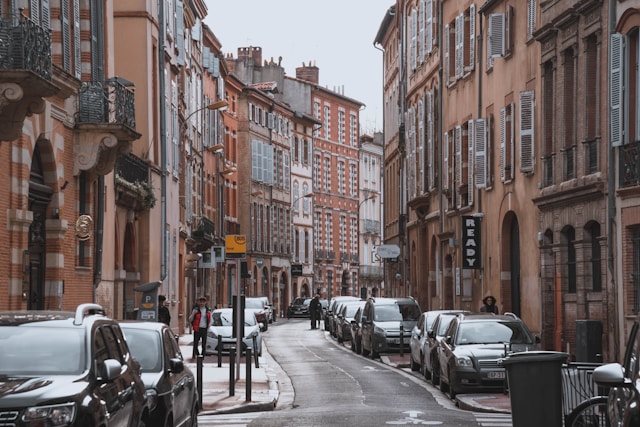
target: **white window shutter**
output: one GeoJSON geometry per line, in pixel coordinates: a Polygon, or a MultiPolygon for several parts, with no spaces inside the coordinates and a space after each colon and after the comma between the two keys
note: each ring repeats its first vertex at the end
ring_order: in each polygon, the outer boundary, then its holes
{"type": "Polygon", "coordinates": [[[492,58],[500,57],[504,55],[504,36],[505,18],[503,12],[498,14],[490,14],[488,24],[488,47],[489,57],[492,58]]]}
{"type": "Polygon", "coordinates": [[[623,101],[624,99],[624,83],[623,78],[626,36],[618,33],[611,34],[610,47],[610,127],[610,144],[615,147],[623,145],[624,139],[623,101]]]}
{"type": "Polygon", "coordinates": [[[463,183],[463,179],[462,175],[463,171],[463,165],[462,142],[462,127],[458,125],[455,129],[455,159],[454,178],[456,194],[456,204],[457,208],[461,208],[462,204],[460,187],[463,183]]]}
{"type": "Polygon", "coordinates": [[[445,170],[441,171],[443,184],[443,190],[449,190],[449,133],[445,132],[443,135],[443,166],[445,170]]]}
{"type": "Polygon", "coordinates": [[[473,70],[475,67],[475,25],[476,21],[475,20],[476,16],[475,9],[475,4],[471,4],[469,11],[469,17],[470,21],[469,26],[469,33],[470,31],[468,42],[469,40],[469,70],[473,70]]]}
{"type": "Polygon", "coordinates": [[[485,119],[478,119],[473,122],[473,138],[472,143],[474,154],[474,168],[475,184],[477,188],[486,188],[487,180],[487,146],[486,123],[485,119]]]}
{"type": "Polygon", "coordinates": [[[528,173],[533,172],[535,160],[534,127],[534,91],[525,91],[520,93],[520,168],[521,172],[528,173]]]}

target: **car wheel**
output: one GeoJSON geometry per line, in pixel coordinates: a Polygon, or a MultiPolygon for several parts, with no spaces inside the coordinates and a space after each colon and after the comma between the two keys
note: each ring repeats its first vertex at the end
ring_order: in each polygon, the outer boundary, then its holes
{"type": "MultiPolygon", "coordinates": [[[[426,362],[423,356],[421,371],[425,379],[425,380],[429,380],[431,377],[431,372],[427,369],[427,365],[426,362]]],[[[433,366],[432,364],[431,366],[433,366]]]]}
{"type": "Polygon", "coordinates": [[[193,406],[191,412],[191,420],[190,427],[197,427],[198,425],[198,404],[197,400],[194,395],[194,401],[193,406]]]}
{"type": "Polygon", "coordinates": [[[448,395],[451,400],[455,400],[456,394],[456,392],[454,388],[450,383],[448,386],[448,395]]]}
{"type": "Polygon", "coordinates": [[[410,365],[411,371],[416,371],[420,370],[420,365],[415,362],[412,356],[411,355],[410,361],[410,365]]]}
{"type": "Polygon", "coordinates": [[[434,386],[439,385],[440,381],[439,366],[436,364],[435,359],[432,358],[431,365],[431,381],[434,386]]]}

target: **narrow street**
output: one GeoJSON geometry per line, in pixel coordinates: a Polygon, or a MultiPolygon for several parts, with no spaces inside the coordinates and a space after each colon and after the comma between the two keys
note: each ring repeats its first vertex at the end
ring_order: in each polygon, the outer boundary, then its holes
{"type": "Polygon", "coordinates": [[[282,320],[272,326],[264,337],[266,348],[282,369],[279,375],[279,385],[285,396],[290,388],[290,399],[282,399],[275,411],[213,416],[200,416],[200,426],[231,425],[268,426],[374,426],[397,425],[467,426],[512,426],[510,415],[479,413],[461,410],[453,402],[409,369],[398,369],[357,355],[346,345],[338,344],[322,329],[310,331],[308,319],[282,320]]]}

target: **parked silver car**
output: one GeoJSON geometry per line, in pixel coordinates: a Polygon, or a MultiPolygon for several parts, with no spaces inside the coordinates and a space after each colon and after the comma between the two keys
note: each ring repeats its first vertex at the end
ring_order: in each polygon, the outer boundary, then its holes
{"type": "Polygon", "coordinates": [[[435,320],[440,313],[453,312],[460,312],[460,310],[429,310],[431,311],[426,311],[421,314],[415,326],[411,332],[409,343],[411,353],[410,356],[410,364],[411,370],[416,371],[421,370],[423,365],[423,349],[428,339],[428,334],[432,329],[435,320]]]}
{"type": "MultiPolygon", "coordinates": [[[[212,313],[212,325],[209,327],[205,354],[217,354],[218,350],[224,353],[228,353],[229,349],[236,346],[236,338],[233,338],[233,327],[234,323],[233,314],[233,309],[229,308],[216,309],[212,313]]],[[[244,314],[244,331],[242,341],[242,354],[248,348],[252,349],[253,354],[262,355],[262,334],[260,325],[256,320],[253,310],[249,309],[245,309],[244,314]]]]}

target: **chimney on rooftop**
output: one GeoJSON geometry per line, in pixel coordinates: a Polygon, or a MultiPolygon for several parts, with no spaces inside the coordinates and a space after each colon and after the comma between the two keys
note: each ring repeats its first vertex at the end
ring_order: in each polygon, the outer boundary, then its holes
{"type": "Polygon", "coordinates": [[[261,47],[248,46],[250,47],[238,48],[238,61],[246,62],[248,59],[252,59],[254,65],[258,67],[262,65],[262,51],[261,47]]]}
{"type": "Polygon", "coordinates": [[[296,67],[296,78],[303,80],[308,81],[315,84],[319,84],[319,70],[317,66],[311,65],[311,61],[307,67],[303,61],[302,67],[296,67]]]}

